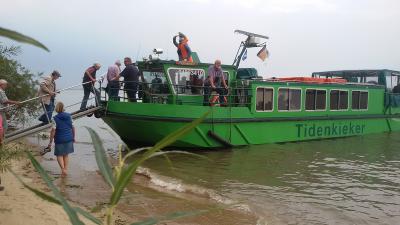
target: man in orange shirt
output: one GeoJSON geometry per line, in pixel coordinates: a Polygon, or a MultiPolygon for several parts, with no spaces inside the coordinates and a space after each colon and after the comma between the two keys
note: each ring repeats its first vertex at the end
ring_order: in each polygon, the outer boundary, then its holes
{"type": "Polygon", "coordinates": [[[179,57],[179,61],[182,61],[193,62],[192,55],[191,57],[192,52],[188,44],[188,39],[183,33],[179,32],[179,34],[174,36],[173,38],[173,42],[176,47],[178,48],[177,52],[179,57]],[[179,38],[179,44],[176,39],[178,36],[179,38]]]}

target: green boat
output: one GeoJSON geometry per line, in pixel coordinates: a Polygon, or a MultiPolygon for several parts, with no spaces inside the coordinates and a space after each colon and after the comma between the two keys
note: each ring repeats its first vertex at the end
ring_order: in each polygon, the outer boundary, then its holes
{"type": "Polygon", "coordinates": [[[316,72],[309,77],[272,78],[266,79],[259,76],[254,68],[239,68],[239,64],[247,48],[258,47],[265,49],[265,43],[259,43],[255,39],[267,37],[246,32],[237,32],[247,35],[247,39],[241,43],[233,65],[222,65],[229,91],[226,104],[204,102],[204,80],[207,76],[208,67],[213,64],[201,63],[198,59],[193,63],[162,60],[156,55],[137,63],[141,75],[140,88],[136,102],[129,102],[121,91],[120,100],[103,98],[102,105],[105,111],[102,118],[126,143],[138,145],[152,145],[170,133],[208,112],[211,111],[207,118],[188,134],[175,142],[172,146],[188,148],[213,148],[312,140],[353,136],[395,131],[400,131],[400,94],[393,93],[393,88],[399,84],[400,72],[391,70],[351,70],[316,72]]]}

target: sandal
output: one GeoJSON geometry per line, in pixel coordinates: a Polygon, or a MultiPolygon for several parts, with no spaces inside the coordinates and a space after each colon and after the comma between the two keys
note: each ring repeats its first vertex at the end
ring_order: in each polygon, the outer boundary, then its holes
{"type": "Polygon", "coordinates": [[[47,146],[47,147],[43,149],[40,153],[41,157],[42,156],[51,151],[51,147],[47,146]]]}

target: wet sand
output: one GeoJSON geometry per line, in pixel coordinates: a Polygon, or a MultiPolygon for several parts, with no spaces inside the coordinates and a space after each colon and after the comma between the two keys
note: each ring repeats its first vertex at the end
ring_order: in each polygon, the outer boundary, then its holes
{"type": "MultiPolygon", "coordinates": [[[[219,203],[210,199],[205,196],[201,196],[189,193],[182,193],[178,191],[169,190],[160,186],[154,185],[147,176],[136,174],[134,180],[125,192],[117,208],[115,219],[118,225],[129,224],[133,222],[143,220],[150,217],[157,217],[176,212],[198,212],[202,210],[207,210],[199,215],[163,222],[160,224],[196,224],[200,225],[247,224],[257,224],[257,220],[256,216],[245,210],[235,208],[229,205],[219,203]]],[[[95,212],[101,211],[109,198],[111,191],[98,172],[95,160],[93,146],[89,143],[78,143],[75,144],[75,153],[70,155],[69,175],[65,178],[61,178],[59,168],[55,157],[52,152],[38,158],[47,171],[55,178],[54,182],[60,189],[66,198],[70,201],[76,204],[81,205],[95,212]]],[[[46,141],[34,138],[30,138],[29,142],[36,146],[34,151],[39,151],[41,146],[45,146],[46,141]]]]}
{"type": "MultiPolygon", "coordinates": [[[[0,191],[0,225],[22,225],[29,224],[52,225],[66,225],[71,224],[67,215],[61,206],[51,203],[40,198],[27,189],[16,179],[14,175],[9,172],[1,173],[2,185],[6,188],[2,191],[0,191]]],[[[27,160],[12,161],[12,170],[21,177],[22,180],[27,184],[35,188],[40,189],[49,193],[49,192],[44,183],[37,177],[39,176],[27,160]]],[[[95,224],[84,218],[80,218],[85,224],[90,225],[95,224]]]]}

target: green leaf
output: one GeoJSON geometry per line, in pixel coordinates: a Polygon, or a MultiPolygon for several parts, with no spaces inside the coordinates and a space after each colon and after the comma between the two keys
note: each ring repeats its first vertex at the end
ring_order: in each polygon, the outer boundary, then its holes
{"type": "Polygon", "coordinates": [[[96,224],[101,225],[103,224],[101,220],[98,219],[89,213],[82,209],[78,207],[75,207],[74,210],[80,214],[96,224]]]}
{"type": "Polygon", "coordinates": [[[187,134],[204,120],[208,115],[211,111],[208,111],[201,117],[186,125],[165,137],[160,141],[153,147],[144,153],[142,157],[128,165],[124,170],[122,170],[118,180],[117,180],[114,191],[111,196],[110,205],[115,206],[119,201],[125,188],[129,183],[136,171],[139,166],[152,155],[156,152],[165,147],[173,143],[178,139],[183,136],[187,134]]]}
{"type": "Polygon", "coordinates": [[[125,162],[127,159],[133,155],[137,154],[137,153],[151,149],[153,147],[141,147],[143,148],[138,148],[130,151],[123,157],[122,162],[125,162]]]}
{"type": "Polygon", "coordinates": [[[199,210],[197,211],[180,211],[168,214],[164,216],[157,218],[151,218],[138,222],[133,223],[130,225],[150,225],[157,224],[157,223],[169,220],[174,220],[186,217],[196,216],[205,213],[209,211],[207,210],[199,210]]]}
{"type": "Polygon", "coordinates": [[[112,169],[107,158],[106,152],[104,148],[101,140],[97,133],[91,128],[90,127],[86,127],[90,134],[92,139],[95,151],[95,156],[97,164],[102,175],[105,180],[110,186],[110,187],[114,189],[115,183],[115,179],[113,175],[112,169]]]}
{"type": "Polygon", "coordinates": [[[130,225],[153,225],[158,223],[159,221],[159,220],[152,218],[148,218],[150,219],[147,219],[143,221],[133,223],[130,225]]]}
{"type": "Polygon", "coordinates": [[[14,171],[9,168],[8,170],[13,174],[22,185],[26,188],[31,191],[39,197],[43,199],[44,200],[60,205],[61,205],[60,201],[55,198],[52,196],[48,195],[48,194],[41,191],[32,187],[31,187],[24,182],[22,180],[14,171]]]}
{"type": "Polygon", "coordinates": [[[168,166],[172,169],[173,169],[173,164],[169,157],[167,156],[169,155],[163,155],[163,157],[164,157],[166,161],[168,166]]]}
{"type": "Polygon", "coordinates": [[[43,49],[49,52],[49,49],[44,45],[38,41],[32,38],[22,34],[15,31],[14,31],[0,27],[0,36],[1,36],[20,42],[30,44],[43,49]]]}
{"type": "Polygon", "coordinates": [[[78,217],[75,211],[68,203],[57,188],[53,183],[51,179],[40,164],[37,161],[29,151],[27,153],[28,157],[32,163],[32,164],[38,172],[47,185],[52,191],[57,200],[59,200],[64,209],[64,210],[67,214],[70,220],[73,225],[84,225],[84,224],[78,217]]]}
{"type": "MultiPolygon", "coordinates": [[[[13,170],[9,169],[8,169],[17,179],[24,187],[31,191],[39,197],[45,200],[58,205],[61,205],[61,202],[52,196],[51,196],[46,193],[32,187],[31,187],[24,182],[23,181],[13,170]]],[[[103,224],[102,223],[102,221],[98,219],[89,213],[78,207],[74,207],[73,209],[78,213],[95,223],[99,225],[103,224]]]]}

